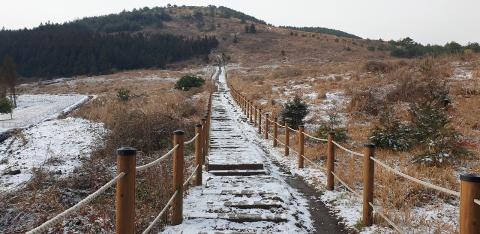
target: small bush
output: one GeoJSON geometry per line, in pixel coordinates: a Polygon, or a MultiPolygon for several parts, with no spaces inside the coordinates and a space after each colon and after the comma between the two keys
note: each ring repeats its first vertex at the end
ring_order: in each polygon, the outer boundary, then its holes
{"type": "Polygon", "coordinates": [[[411,149],[412,145],[412,131],[409,125],[401,122],[394,114],[392,109],[385,108],[381,111],[380,118],[380,125],[377,125],[373,131],[370,138],[371,140],[376,146],[381,148],[392,149],[396,151],[405,151],[411,149]]]}
{"type": "Polygon", "coordinates": [[[344,128],[333,128],[329,126],[325,125],[320,125],[322,126],[318,127],[315,133],[317,137],[326,139],[327,138],[329,133],[332,132],[336,135],[334,135],[334,140],[338,142],[344,142],[348,139],[347,130],[344,128]]]}
{"type": "Polygon", "coordinates": [[[127,102],[130,98],[130,91],[124,88],[122,88],[117,91],[117,97],[120,101],[125,102],[127,102]]]}
{"type": "Polygon", "coordinates": [[[294,129],[298,129],[298,127],[304,123],[303,120],[309,112],[308,110],[308,106],[304,101],[303,102],[299,96],[295,96],[294,99],[286,103],[281,113],[281,119],[282,121],[287,123],[290,127],[294,129]]]}
{"type": "Polygon", "coordinates": [[[180,90],[187,91],[195,87],[201,87],[205,82],[205,80],[194,75],[186,75],[176,82],[175,88],[180,90]]]}
{"type": "Polygon", "coordinates": [[[2,98],[0,98],[0,114],[3,114],[12,113],[13,109],[13,104],[8,98],[4,97],[2,98]]]}
{"type": "Polygon", "coordinates": [[[373,46],[368,46],[367,48],[368,50],[373,52],[374,51],[377,49],[373,46]]]}
{"type": "Polygon", "coordinates": [[[386,73],[393,69],[392,68],[391,66],[385,63],[377,61],[368,61],[364,66],[364,67],[367,72],[382,73],[386,73]]]}

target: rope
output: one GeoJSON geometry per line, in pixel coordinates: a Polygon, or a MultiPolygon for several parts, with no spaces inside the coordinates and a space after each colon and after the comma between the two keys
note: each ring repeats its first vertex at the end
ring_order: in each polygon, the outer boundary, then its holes
{"type": "Polygon", "coordinates": [[[287,127],[294,132],[298,132],[298,130],[296,130],[288,126],[287,127]]]}
{"type": "Polygon", "coordinates": [[[171,205],[173,203],[174,199],[178,194],[178,189],[172,196],[166,205],[162,210],[150,224],[142,233],[142,234],[146,234],[149,233],[154,226],[160,219],[165,213],[171,205]]]}
{"type": "Polygon", "coordinates": [[[382,162],[377,159],[373,157],[370,157],[371,161],[372,160],[389,171],[390,171],[397,175],[422,185],[429,188],[442,192],[455,196],[460,197],[460,193],[455,191],[431,184],[408,175],[396,170],[382,162]]]}
{"type": "Polygon", "coordinates": [[[140,172],[145,170],[163,161],[169,156],[177,149],[179,145],[177,144],[169,151],[165,154],[159,158],[147,164],[141,166],[137,166],[136,168],[137,172],[140,172]]]}
{"type": "Polygon", "coordinates": [[[369,204],[372,208],[374,212],[378,214],[394,228],[397,232],[401,234],[406,233],[392,221],[383,213],[378,210],[380,209],[376,209],[372,203],[370,201],[369,204]]]}
{"type": "Polygon", "coordinates": [[[328,142],[328,140],[327,139],[319,138],[313,136],[304,132],[303,134],[308,137],[313,138],[311,139],[317,140],[323,142],[328,142]]]}
{"type": "Polygon", "coordinates": [[[114,184],[126,174],[125,172],[122,172],[101,187],[96,191],[85,198],[73,206],[52,218],[36,228],[26,233],[28,234],[32,234],[45,232],[51,227],[55,224],[64,219],[64,218],[72,213],[77,211],[85,205],[90,202],[94,199],[96,198],[104,192],[114,184]]]}
{"type": "Polygon", "coordinates": [[[331,172],[334,177],[349,191],[355,195],[360,198],[362,198],[362,197],[359,193],[354,190],[347,184],[337,175],[332,171],[333,172],[331,172]]]}
{"type": "Polygon", "coordinates": [[[474,199],[474,203],[478,205],[480,205],[480,200],[478,199],[474,199]]]}
{"type": "MultiPolygon", "coordinates": [[[[296,150],[289,146],[287,146],[292,152],[299,154],[296,150]]],[[[279,140],[280,139],[274,138],[278,141],[277,142],[284,146],[285,146],[287,145],[285,144],[279,140]]]]}
{"type": "Polygon", "coordinates": [[[321,170],[326,171],[326,168],[325,168],[319,164],[315,162],[314,162],[306,157],[304,156],[306,155],[301,155],[303,158],[312,164],[320,168],[321,170]]]}
{"type": "Polygon", "coordinates": [[[350,150],[344,147],[338,143],[334,141],[332,141],[336,146],[345,151],[353,155],[363,157],[364,155],[360,153],[350,150]]]}
{"type": "Polygon", "coordinates": [[[191,144],[192,143],[196,140],[199,135],[198,133],[190,140],[183,143],[186,145],[191,144]]]}
{"type": "Polygon", "coordinates": [[[200,165],[197,165],[197,166],[193,171],[192,173],[184,183],[183,186],[185,187],[190,181],[196,173],[197,170],[199,169],[200,165]]]}

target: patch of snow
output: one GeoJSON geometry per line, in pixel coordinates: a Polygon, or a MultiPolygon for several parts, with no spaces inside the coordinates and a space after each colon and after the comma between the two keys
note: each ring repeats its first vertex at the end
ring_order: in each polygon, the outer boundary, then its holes
{"type": "Polygon", "coordinates": [[[63,175],[68,175],[75,167],[79,166],[82,160],[89,157],[94,148],[103,144],[102,140],[106,135],[107,131],[101,123],[95,123],[84,119],[68,117],[70,118],[46,121],[23,131],[18,135],[12,137],[0,144],[0,172],[1,176],[0,181],[0,191],[8,191],[17,188],[32,178],[34,168],[40,168],[46,171],[63,175]],[[11,173],[17,171],[20,173],[11,173]]]}
{"type": "Polygon", "coordinates": [[[25,128],[48,119],[56,118],[60,114],[69,112],[88,100],[88,96],[75,94],[63,95],[19,95],[17,101],[17,108],[14,109],[13,114],[13,119],[10,119],[10,114],[0,114],[0,133],[15,128],[25,128]]]}
{"type": "Polygon", "coordinates": [[[473,77],[473,72],[460,67],[456,67],[452,76],[452,77],[449,78],[452,80],[460,81],[471,80],[473,77]]]}

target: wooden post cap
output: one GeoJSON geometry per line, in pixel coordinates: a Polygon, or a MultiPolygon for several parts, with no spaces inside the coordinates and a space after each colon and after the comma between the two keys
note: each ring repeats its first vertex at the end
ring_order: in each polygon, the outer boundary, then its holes
{"type": "Polygon", "coordinates": [[[195,127],[200,128],[202,127],[202,124],[196,124],[195,127]]]}
{"type": "Polygon", "coordinates": [[[373,143],[369,142],[369,143],[364,144],[364,147],[370,148],[374,148],[377,146],[373,143]]]}
{"type": "Polygon", "coordinates": [[[137,150],[135,148],[129,147],[122,147],[118,149],[117,150],[117,154],[121,156],[131,156],[135,155],[137,150]]]}
{"type": "Polygon", "coordinates": [[[183,135],[186,133],[182,130],[176,130],[175,132],[174,130],[174,135],[183,135]]]}
{"type": "Polygon", "coordinates": [[[299,128],[300,129],[304,129],[304,125],[299,125],[298,129],[299,128]]]}
{"type": "Polygon", "coordinates": [[[463,181],[469,182],[480,183],[480,175],[472,174],[462,174],[464,175],[460,175],[460,180],[463,181]]]}

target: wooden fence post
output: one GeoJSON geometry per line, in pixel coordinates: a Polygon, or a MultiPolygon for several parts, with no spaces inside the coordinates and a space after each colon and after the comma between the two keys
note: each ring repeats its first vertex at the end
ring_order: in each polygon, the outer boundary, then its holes
{"type": "Polygon", "coordinates": [[[201,146],[202,152],[202,164],[205,164],[205,159],[207,154],[206,149],[206,138],[205,140],[206,134],[206,118],[202,118],[202,129],[201,140],[202,148],[201,146]]]}
{"type": "Polygon", "coordinates": [[[371,157],[374,157],[375,146],[372,144],[366,144],[365,147],[363,165],[364,170],[363,173],[363,187],[364,185],[363,192],[363,216],[362,220],[364,226],[371,226],[373,223],[373,215],[372,213],[373,209],[370,205],[371,202],[373,204],[374,179],[374,163],[371,157]]]}
{"type": "Polygon", "coordinates": [[[176,130],[174,134],[173,142],[174,146],[178,144],[178,148],[175,151],[173,157],[173,192],[177,191],[178,193],[174,199],[172,205],[172,225],[177,225],[182,223],[183,219],[183,194],[184,172],[184,132],[180,130],[176,130]]]}
{"type": "Polygon", "coordinates": [[[249,115],[250,123],[253,123],[253,106],[251,101],[249,104],[249,115]]]}
{"type": "Polygon", "coordinates": [[[274,119],[275,124],[274,122],[273,124],[273,128],[274,126],[273,133],[273,147],[277,147],[278,143],[277,141],[278,135],[278,127],[277,122],[278,124],[278,119],[276,116],[274,119]]]}
{"type": "Polygon", "coordinates": [[[265,128],[264,135],[265,139],[269,139],[269,115],[270,114],[266,113],[265,118],[265,128]]]}
{"type": "Polygon", "coordinates": [[[117,172],[119,173],[123,172],[126,173],[116,184],[116,198],[115,202],[116,206],[116,233],[119,234],[135,233],[135,198],[136,160],[136,156],[137,152],[135,148],[123,147],[117,150],[117,172]]]}
{"type": "Polygon", "coordinates": [[[289,137],[290,133],[289,135],[289,130],[287,122],[285,122],[285,146],[284,155],[287,156],[289,155],[289,141],[290,141],[289,137]]]}
{"type": "Polygon", "coordinates": [[[304,126],[299,126],[298,132],[299,142],[299,146],[298,163],[298,168],[304,168],[304,158],[305,154],[304,149],[304,126]]]}
{"type": "Polygon", "coordinates": [[[195,159],[198,169],[196,172],[195,181],[196,186],[198,186],[202,185],[202,165],[203,165],[201,152],[202,152],[202,126],[201,124],[197,124],[195,127],[195,132],[196,136],[198,133],[198,137],[195,140],[195,159]]]}
{"type": "Polygon", "coordinates": [[[480,176],[471,174],[461,175],[460,178],[461,182],[460,195],[460,234],[470,234],[479,233],[480,229],[480,206],[474,202],[474,199],[480,199],[480,176]]]}
{"type": "Polygon", "coordinates": [[[258,133],[261,134],[262,132],[262,110],[260,109],[257,111],[259,112],[258,115],[259,115],[258,120],[258,133]]]}
{"type": "Polygon", "coordinates": [[[326,167],[327,171],[327,190],[331,191],[334,190],[334,177],[332,173],[333,172],[335,171],[334,165],[335,155],[335,146],[333,143],[335,133],[331,132],[328,134],[327,153],[327,163],[326,167]]]}
{"type": "Polygon", "coordinates": [[[257,126],[257,107],[256,106],[252,107],[254,108],[254,126],[257,126]]]}

